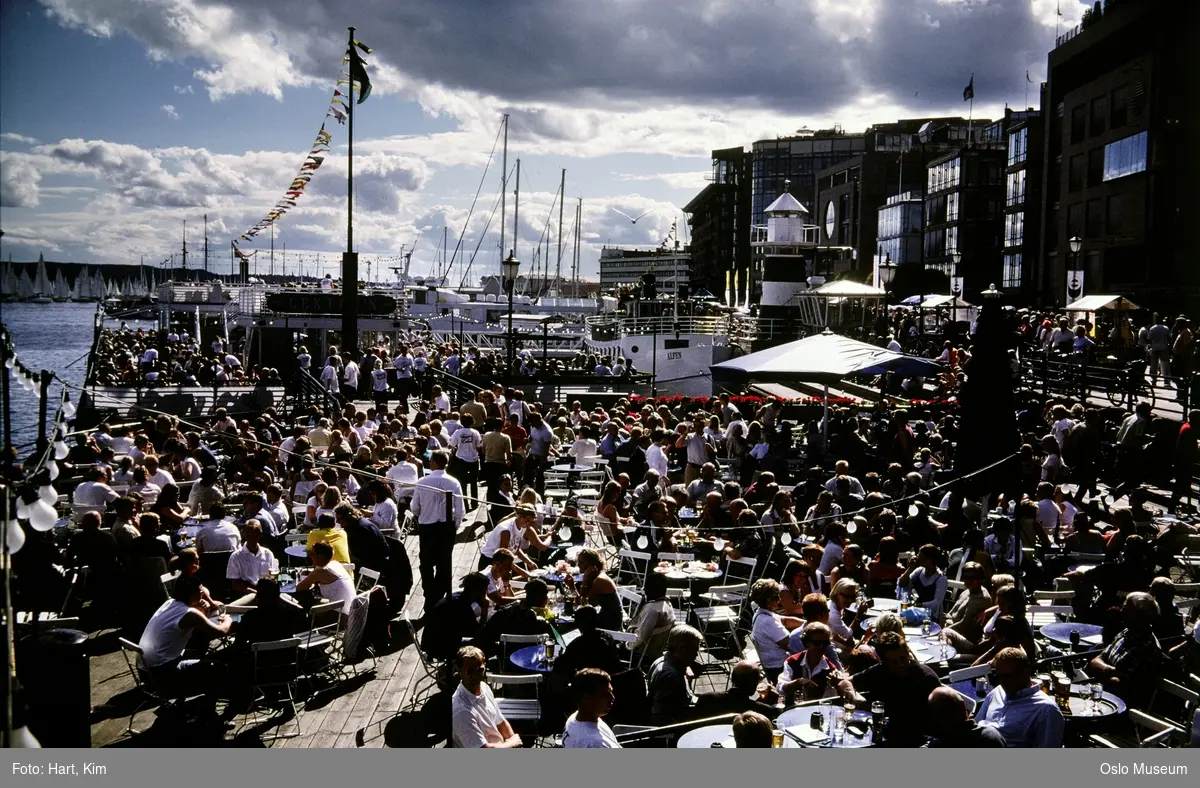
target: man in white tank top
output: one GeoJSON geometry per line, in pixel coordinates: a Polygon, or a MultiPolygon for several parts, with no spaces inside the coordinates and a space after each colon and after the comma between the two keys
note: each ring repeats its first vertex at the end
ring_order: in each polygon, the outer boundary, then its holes
{"type": "Polygon", "coordinates": [[[143,665],[153,674],[155,681],[167,691],[174,687],[186,688],[191,692],[203,693],[208,688],[216,689],[224,672],[222,664],[206,659],[184,659],[184,652],[194,634],[198,633],[201,640],[225,635],[229,632],[232,622],[229,616],[223,615],[211,620],[200,606],[204,588],[195,577],[181,576],[175,582],[172,595],[154,614],[145,628],[139,642],[143,655],[143,665]]]}

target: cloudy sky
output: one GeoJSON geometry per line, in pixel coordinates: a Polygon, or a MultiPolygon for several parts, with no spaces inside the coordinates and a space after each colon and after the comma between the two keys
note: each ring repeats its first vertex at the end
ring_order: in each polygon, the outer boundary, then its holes
{"type": "MultiPolygon", "coordinates": [[[[454,278],[476,251],[471,276],[496,271],[500,257],[499,216],[491,216],[501,188],[499,150],[483,178],[503,113],[510,113],[509,166],[522,159],[518,257],[527,265],[548,224],[557,230],[555,199],[561,169],[567,169],[565,235],[570,237],[576,199],[583,198],[583,274],[595,275],[601,245],[658,245],[678,218],[683,241],[688,240],[680,208],[703,187],[711,150],[839,123],[849,131],[903,117],[966,114],[960,91],[975,73],[976,117],[992,117],[1024,101],[1027,69],[1032,103],[1056,32],[1056,0],[355,0],[4,0],[0,13],[0,256],[97,262],[160,262],[179,249],[185,220],[194,255],[206,212],[212,267],[229,266],[229,244],[281,199],[321,124],[339,71],[349,23],[375,52],[368,58],[375,92],[355,115],[356,247],[379,270],[395,264],[402,246],[415,247],[412,274],[430,273],[444,228],[460,251],[454,278]],[[634,225],[616,211],[633,216],[653,212],[634,225]]],[[[303,261],[310,274],[323,255],[330,269],[345,244],[345,128],[330,120],[334,149],[301,202],[276,228],[276,270],[303,261]]],[[[1077,23],[1086,5],[1061,0],[1063,29],[1077,23]]],[[[266,273],[268,236],[259,235],[257,262],[266,273]]],[[[569,243],[564,243],[564,272],[570,265],[569,243]]]]}

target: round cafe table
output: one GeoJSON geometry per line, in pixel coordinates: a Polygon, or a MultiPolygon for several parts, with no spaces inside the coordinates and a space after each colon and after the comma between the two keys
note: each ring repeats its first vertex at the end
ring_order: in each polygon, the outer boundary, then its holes
{"type": "Polygon", "coordinates": [[[1067,566],[1067,572],[1087,572],[1093,569],[1097,568],[1098,564],[1090,563],[1078,563],[1067,566]]]}
{"type": "MultiPolygon", "coordinates": [[[[732,725],[726,724],[724,725],[711,725],[694,729],[682,735],[677,741],[676,748],[691,749],[706,749],[719,745],[724,748],[737,748],[733,736],[732,725]]],[[[784,748],[799,748],[800,746],[796,741],[785,735],[784,740],[784,748]]]]}
{"type": "Polygon", "coordinates": [[[870,726],[871,716],[870,712],[865,710],[856,710],[850,719],[863,721],[867,723],[866,735],[859,737],[847,728],[841,742],[834,743],[830,734],[834,710],[841,712],[842,708],[840,703],[831,702],[793,708],[782,712],[777,719],[776,726],[787,731],[791,728],[806,728],[813,731],[810,735],[814,737],[810,743],[797,742],[790,733],[785,736],[785,743],[790,741],[800,747],[847,748],[864,748],[873,746],[873,733],[870,726]],[[814,711],[820,711],[824,718],[824,731],[821,735],[811,728],[811,716],[814,711]]]}
{"type": "Polygon", "coordinates": [[[296,544],[285,547],[284,552],[286,555],[297,558],[303,558],[307,557],[307,548],[305,544],[296,544]]]}
{"type": "Polygon", "coordinates": [[[1038,631],[1052,643],[1056,645],[1071,648],[1071,632],[1076,631],[1080,633],[1080,647],[1086,650],[1102,646],[1102,640],[1103,626],[1074,622],[1053,622],[1041,626],[1038,631]]]}
{"type": "MultiPolygon", "coordinates": [[[[920,637],[922,633],[921,626],[911,626],[907,625],[902,629],[907,638],[920,637]]],[[[935,622],[931,622],[930,629],[930,635],[935,637],[942,631],[940,625],[935,622]]],[[[871,627],[879,616],[870,616],[863,620],[864,627],[871,627]]]]}
{"type": "Polygon", "coordinates": [[[551,466],[551,470],[556,472],[573,473],[579,473],[596,470],[596,468],[592,466],[577,465],[569,463],[568,463],[551,466]]]}
{"type": "Polygon", "coordinates": [[[933,636],[928,639],[918,635],[914,637],[907,637],[908,644],[919,661],[926,664],[942,662],[955,658],[958,654],[957,650],[950,644],[945,644],[943,653],[941,644],[937,643],[933,636]]]}
{"type": "MultiPolygon", "coordinates": [[[[552,671],[553,665],[545,660],[545,646],[538,644],[521,648],[509,654],[509,660],[513,665],[526,671],[548,674],[552,671]]],[[[561,651],[555,646],[555,657],[559,656],[561,651]]]]}

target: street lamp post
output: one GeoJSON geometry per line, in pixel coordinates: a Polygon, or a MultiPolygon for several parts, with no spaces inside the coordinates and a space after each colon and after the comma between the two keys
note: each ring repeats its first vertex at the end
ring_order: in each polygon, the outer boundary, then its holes
{"type": "Polygon", "coordinates": [[[961,252],[956,249],[951,255],[952,262],[951,283],[952,307],[952,321],[957,332],[957,303],[960,296],[963,291],[962,280],[959,274],[959,267],[962,257],[961,252]]]}
{"type": "Polygon", "coordinates": [[[890,287],[896,272],[896,266],[893,262],[888,251],[885,258],[878,266],[878,272],[879,286],[884,289],[885,293],[884,306],[885,316],[885,321],[890,328],[891,325],[891,316],[888,310],[890,301],[891,292],[890,287]]]}
{"type": "Polygon", "coordinates": [[[515,365],[515,338],[513,334],[513,298],[520,264],[511,250],[509,255],[502,263],[502,272],[504,288],[507,293],[508,309],[507,373],[511,378],[515,365]]]}
{"type": "Polygon", "coordinates": [[[1078,286],[1080,282],[1079,254],[1082,247],[1082,239],[1078,236],[1072,236],[1068,242],[1071,255],[1071,270],[1073,274],[1069,276],[1067,289],[1068,303],[1070,303],[1082,295],[1082,286],[1074,290],[1073,286],[1078,286]]]}

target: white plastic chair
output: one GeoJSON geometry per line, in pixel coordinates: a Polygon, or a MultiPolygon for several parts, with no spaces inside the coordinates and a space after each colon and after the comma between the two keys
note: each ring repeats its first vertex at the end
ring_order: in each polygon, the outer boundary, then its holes
{"type": "Polygon", "coordinates": [[[644,587],[651,557],[651,553],[622,549],[618,551],[619,564],[618,569],[618,577],[624,577],[628,572],[636,582],[638,588],[644,587]]]}
{"type": "Polygon", "coordinates": [[[365,567],[358,570],[358,580],[355,591],[360,593],[371,589],[378,585],[381,576],[379,572],[365,567]]]}

